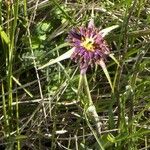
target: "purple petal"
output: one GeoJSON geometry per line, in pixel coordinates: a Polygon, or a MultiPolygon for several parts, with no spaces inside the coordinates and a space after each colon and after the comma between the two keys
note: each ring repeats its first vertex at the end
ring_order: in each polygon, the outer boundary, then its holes
{"type": "Polygon", "coordinates": [[[93,52],[89,52],[89,56],[91,60],[92,59],[94,55],[94,53],[93,52]]]}

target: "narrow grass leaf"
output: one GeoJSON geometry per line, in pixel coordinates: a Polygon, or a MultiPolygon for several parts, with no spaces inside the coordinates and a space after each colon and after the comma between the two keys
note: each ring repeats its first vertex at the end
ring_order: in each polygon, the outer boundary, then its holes
{"type": "MultiPolygon", "coordinates": [[[[66,12],[64,9],[62,9],[56,0],[52,0],[52,1],[58,8],[66,18],[67,19],[73,24],[75,24],[75,23],[72,19],[66,12]]],[[[49,1],[50,3],[50,0],[49,1]]]]}
{"type": "Polygon", "coordinates": [[[53,49],[46,53],[47,54],[43,56],[45,57],[51,53],[65,47],[69,46],[69,43],[64,43],[62,44],[61,44],[57,46],[53,49]]]}
{"type": "Polygon", "coordinates": [[[21,87],[22,87],[25,92],[31,97],[33,97],[33,96],[28,90],[24,88],[22,84],[14,77],[12,75],[12,79],[21,87]]]}

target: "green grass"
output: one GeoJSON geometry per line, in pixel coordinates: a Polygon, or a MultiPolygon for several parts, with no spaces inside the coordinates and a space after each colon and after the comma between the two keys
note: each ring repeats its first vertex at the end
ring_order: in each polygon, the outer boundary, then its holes
{"type": "Polygon", "coordinates": [[[0,87],[1,91],[0,98],[0,149],[12,150],[37,149],[43,150],[48,149],[67,149],[86,150],[90,149],[97,150],[101,149],[104,150],[148,150],[150,147],[150,122],[149,118],[150,110],[150,58],[150,44],[149,40],[150,32],[150,4],[148,0],[111,0],[101,1],[95,0],[91,1],[85,0],[68,1],[52,0],[39,1],[23,0],[17,0],[12,3],[0,0],[0,54],[1,58],[0,63],[0,87]],[[67,40],[68,32],[74,27],[88,24],[94,7],[94,20],[97,28],[102,29],[115,25],[120,26],[108,34],[105,38],[119,65],[113,59],[108,58],[106,62],[108,73],[98,65],[88,69],[86,76],[81,77],[78,64],[74,63],[69,59],[54,63],[42,69],[38,69],[47,63],[51,60],[59,57],[70,49],[67,40]],[[109,75],[112,83],[112,90],[110,86],[109,75]]]}

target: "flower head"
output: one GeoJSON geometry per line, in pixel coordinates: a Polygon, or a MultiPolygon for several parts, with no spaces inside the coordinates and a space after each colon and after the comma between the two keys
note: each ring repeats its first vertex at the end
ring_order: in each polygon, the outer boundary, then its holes
{"type": "Polygon", "coordinates": [[[105,59],[106,57],[110,52],[110,51],[106,42],[104,39],[103,35],[93,24],[89,23],[88,27],[82,27],[74,28],[70,31],[69,36],[68,38],[71,45],[74,49],[74,51],[71,56],[71,59],[75,61],[80,63],[80,67],[82,75],[84,73],[85,73],[89,65],[93,65],[92,66],[100,61],[105,59]]]}
{"type": "Polygon", "coordinates": [[[104,41],[104,36],[106,35],[113,30],[119,27],[118,25],[114,25],[110,27],[104,29],[100,31],[94,26],[94,21],[92,18],[91,21],[89,23],[88,27],[81,27],[72,29],[69,34],[68,40],[70,44],[73,48],[56,58],[49,61],[49,62],[42,66],[37,69],[42,69],[46,67],[59,62],[63,60],[67,59],[71,57],[74,61],[79,63],[80,65],[81,75],[85,74],[87,69],[89,65],[94,65],[95,63],[99,64],[102,68],[105,74],[112,89],[113,92],[114,90],[111,80],[104,61],[105,61],[106,56],[108,56],[114,60],[117,64],[119,67],[119,63],[113,55],[113,53],[111,54],[107,44],[105,40],[104,41]]]}

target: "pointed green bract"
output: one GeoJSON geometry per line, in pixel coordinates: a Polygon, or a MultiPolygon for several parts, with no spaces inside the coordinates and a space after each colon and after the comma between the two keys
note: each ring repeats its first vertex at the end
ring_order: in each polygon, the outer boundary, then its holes
{"type": "Polygon", "coordinates": [[[109,54],[110,59],[111,58],[115,61],[118,66],[120,66],[119,62],[117,60],[114,56],[113,54],[109,54]]]}
{"type": "Polygon", "coordinates": [[[73,48],[71,49],[65,53],[55,59],[49,61],[49,62],[42,66],[38,68],[39,70],[49,66],[56,63],[66,59],[70,58],[74,50],[73,48]]]}
{"type": "Polygon", "coordinates": [[[104,38],[109,32],[110,32],[115,29],[119,27],[119,25],[113,25],[113,26],[106,28],[100,31],[100,32],[104,38]]]}
{"type": "Polygon", "coordinates": [[[114,93],[114,88],[111,81],[110,76],[107,69],[105,64],[103,60],[101,59],[98,63],[102,68],[106,76],[112,90],[112,93],[114,93]]]}

